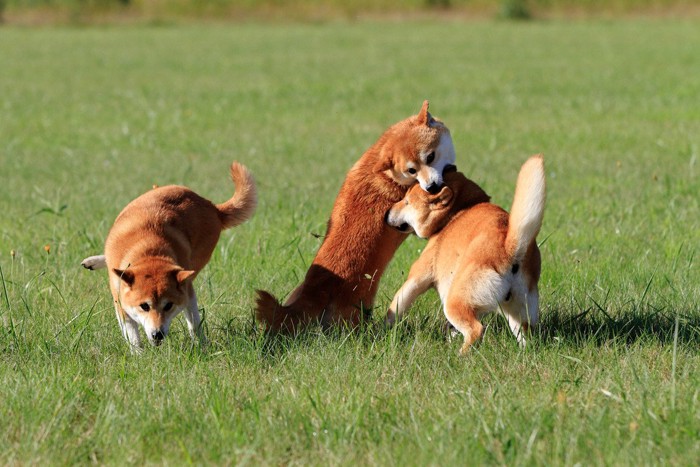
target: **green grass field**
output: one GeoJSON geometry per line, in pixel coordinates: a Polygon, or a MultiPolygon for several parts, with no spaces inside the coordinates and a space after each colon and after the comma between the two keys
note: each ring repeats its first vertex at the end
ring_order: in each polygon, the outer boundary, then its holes
{"type": "Polygon", "coordinates": [[[475,465],[696,465],[700,455],[700,187],[698,160],[700,148],[700,26],[697,21],[504,22],[374,22],[285,25],[0,29],[0,464],[475,465]],[[252,322],[253,289],[264,288],[283,298],[299,282],[319,245],[336,194],[347,170],[390,124],[418,112],[424,98],[452,130],[460,169],[480,184],[506,209],[511,201],[518,167],[531,153],[544,152],[547,166],[548,201],[542,233],[541,326],[525,350],[519,349],[501,317],[489,316],[484,341],[465,357],[457,356],[459,343],[444,339],[439,298],[431,291],[414,306],[405,322],[391,331],[382,327],[384,311],[425,242],[412,237],[401,247],[382,280],[372,323],[364,331],[310,332],[298,338],[266,340],[252,322]],[[78,265],[84,256],[99,253],[113,219],[126,203],[155,184],[183,183],[218,203],[232,194],[227,168],[233,159],[250,166],[257,179],[261,202],[254,220],[226,234],[196,284],[210,346],[192,346],[181,317],[163,346],[132,357],[117,327],[104,272],[87,272],[78,265]]]}

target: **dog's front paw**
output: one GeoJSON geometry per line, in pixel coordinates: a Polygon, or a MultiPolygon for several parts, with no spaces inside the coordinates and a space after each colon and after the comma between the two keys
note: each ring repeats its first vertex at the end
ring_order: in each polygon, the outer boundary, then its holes
{"type": "Polygon", "coordinates": [[[84,259],[81,263],[83,267],[89,270],[93,270],[106,268],[106,259],[105,255],[94,255],[96,256],[91,256],[84,259]]]}

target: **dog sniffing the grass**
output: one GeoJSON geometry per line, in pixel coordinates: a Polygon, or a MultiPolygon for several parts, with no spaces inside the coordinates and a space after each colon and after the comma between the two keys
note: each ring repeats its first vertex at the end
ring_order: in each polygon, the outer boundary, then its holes
{"type": "Polygon", "coordinates": [[[405,234],[389,227],[384,222],[384,213],[395,203],[402,199],[411,185],[427,193],[438,193],[443,185],[442,173],[445,167],[455,163],[455,152],[449,130],[442,122],[432,117],[428,111],[428,101],[424,101],[419,114],[392,125],[364,154],[350,170],[335,201],[324,240],[303,281],[291,294],[284,304],[280,304],[270,293],[258,289],[256,317],[268,331],[294,333],[313,321],[319,321],[325,326],[343,323],[353,327],[357,326],[372,307],[382,274],[399,246],[407,238],[405,234]]]}
{"type": "Polygon", "coordinates": [[[415,232],[420,238],[429,238],[428,244],[418,259],[412,266],[406,281],[395,295],[387,315],[387,323],[391,325],[409,308],[416,298],[431,287],[437,288],[447,320],[465,337],[460,352],[464,353],[482,336],[483,328],[480,319],[485,313],[502,309],[511,329],[521,346],[525,345],[525,332],[539,321],[538,281],[540,276],[541,259],[536,237],[542,225],[545,202],[545,175],[542,155],[529,158],[522,167],[518,176],[514,198],[510,213],[489,202],[490,198],[479,186],[457,171],[445,174],[445,186],[439,193],[431,194],[412,187],[403,199],[386,212],[386,222],[402,232],[415,232]]]}
{"type": "Polygon", "coordinates": [[[106,239],[104,254],[87,258],[81,263],[88,269],[108,268],[110,287],[119,324],[123,334],[134,350],[140,349],[142,344],[138,326],[142,326],[149,341],[158,346],[168,333],[172,319],[183,310],[192,337],[200,333],[200,317],[193,280],[210,259],[222,231],[240,225],[253,215],[257,202],[256,186],[252,175],[245,166],[235,162],[230,167],[230,174],[235,186],[234,196],[224,203],[215,204],[183,186],[167,186],[153,189],[130,202],[117,217],[106,239]]]}

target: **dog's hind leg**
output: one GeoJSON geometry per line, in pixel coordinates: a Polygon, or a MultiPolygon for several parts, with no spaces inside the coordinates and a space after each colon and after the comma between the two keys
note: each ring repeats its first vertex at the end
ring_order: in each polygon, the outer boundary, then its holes
{"type": "Polygon", "coordinates": [[[475,308],[466,302],[465,297],[451,291],[444,308],[445,315],[448,320],[464,337],[464,342],[460,350],[461,355],[466,354],[471,346],[481,338],[483,333],[483,326],[477,318],[477,312],[475,308]]]}
{"type": "Polygon", "coordinates": [[[524,296],[518,297],[514,297],[509,302],[505,302],[500,304],[508,321],[509,326],[519,345],[524,348],[526,345],[526,335],[528,335],[532,327],[538,324],[539,318],[538,305],[538,292],[536,288],[524,296]]]}
{"type": "Polygon", "coordinates": [[[96,256],[91,256],[84,259],[81,263],[83,267],[90,270],[103,269],[107,267],[105,255],[94,255],[96,256]]]}

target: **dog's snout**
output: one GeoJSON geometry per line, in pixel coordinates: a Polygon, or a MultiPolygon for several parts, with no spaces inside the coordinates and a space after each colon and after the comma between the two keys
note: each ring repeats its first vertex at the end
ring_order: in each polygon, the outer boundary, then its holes
{"type": "Polygon", "coordinates": [[[427,188],[427,190],[426,191],[431,194],[436,194],[440,192],[441,186],[436,183],[431,183],[427,188]]]}
{"type": "Polygon", "coordinates": [[[397,227],[398,230],[402,232],[406,232],[409,228],[409,224],[407,223],[402,223],[401,225],[397,227]]]}
{"type": "Polygon", "coordinates": [[[165,337],[162,331],[161,330],[157,330],[152,332],[151,336],[153,340],[156,344],[160,344],[164,338],[165,337]]]}
{"type": "Polygon", "coordinates": [[[385,224],[389,224],[389,221],[390,209],[386,211],[384,217],[384,222],[385,224]]]}

